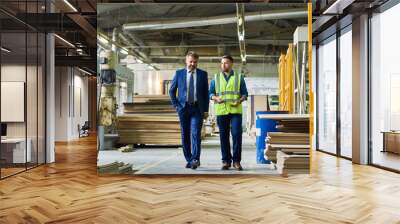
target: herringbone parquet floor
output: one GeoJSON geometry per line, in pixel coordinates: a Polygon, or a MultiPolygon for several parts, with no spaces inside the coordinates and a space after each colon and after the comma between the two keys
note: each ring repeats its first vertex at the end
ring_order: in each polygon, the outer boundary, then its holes
{"type": "Polygon", "coordinates": [[[272,176],[136,176],[116,176],[98,177],[96,171],[96,139],[92,137],[80,141],[57,145],[56,163],[40,167],[7,179],[0,181],[0,223],[165,223],[210,223],[214,224],[237,223],[380,223],[400,223],[400,175],[372,167],[353,165],[348,161],[320,153],[313,154],[313,175],[295,175],[288,178],[272,176]]]}

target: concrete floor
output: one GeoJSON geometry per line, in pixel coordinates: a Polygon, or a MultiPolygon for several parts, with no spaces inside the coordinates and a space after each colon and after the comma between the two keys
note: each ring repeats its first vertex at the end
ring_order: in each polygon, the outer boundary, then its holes
{"type": "Polygon", "coordinates": [[[213,175],[218,174],[245,174],[278,175],[278,174],[273,165],[265,164],[256,164],[255,138],[243,135],[242,163],[241,163],[244,169],[243,171],[230,170],[226,171],[221,170],[221,157],[219,137],[208,137],[202,141],[201,166],[195,170],[185,168],[186,162],[181,148],[143,148],[135,149],[135,152],[124,153],[117,151],[100,151],[98,155],[98,165],[101,165],[117,161],[120,162],[129,163],[133,164],[134,174],[209,174],[213,175]]]}

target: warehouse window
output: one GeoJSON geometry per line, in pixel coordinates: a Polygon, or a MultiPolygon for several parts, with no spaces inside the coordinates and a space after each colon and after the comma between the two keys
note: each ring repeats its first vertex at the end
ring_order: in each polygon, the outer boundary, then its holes
{"type": "Polygon", "coordinates": [[[353,157],[352,156],[352,34],[351,25],[345,29],[341,31],[339,52],[340,51],[340,91],[340,155],[349,158],[353,157]]]}
{"type": "Polygon", "coordinates": [[[323,43],[319,45],[318,52],[318,115],[318,149],[327,152],[336,154],[336,131],[337,133],[336,124],[336,75],[337,77],[336,68],[336,36],[334,35],[323,43]]]}
{"type": "Polygon", "coordinates": [[[398,21],[400,21],[400,6],[399,4],[383,12],[375,15],[371,18],[371,61],[371,117],[372,163],[381,166],[400,171],[400,103],[399,99],[400,93],[400,67],[398,57],[398,52],[400,52],[400,47],[397,42],[400,38],[399,30],[392,28],[397,26],[398,21]]]}

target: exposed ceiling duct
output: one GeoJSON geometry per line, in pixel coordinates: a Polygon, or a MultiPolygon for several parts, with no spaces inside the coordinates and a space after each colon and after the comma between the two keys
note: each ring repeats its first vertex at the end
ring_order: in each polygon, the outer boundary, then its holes
{"type": "MultiPolygon", "coordinates": [[[[218,16],[201,18],[197,19],[187,20],[178,19],[180,20],[162,21],[143,22],[135,23],[129,23],[122,26],[123,30],[131,31],[146,30],[154,30],[171,29],[191,27],[209,26],[216,25],[237,23],[237,18],[236,14],[230,14],[228,15],[218,16]]],[[[269,11],[253,12],[247,13],[245,19],[246,22],[268,20],[282,19],[307,18],[307,10],[301,9],[288,9],[286,10],[279,10],[269,11]]]]}

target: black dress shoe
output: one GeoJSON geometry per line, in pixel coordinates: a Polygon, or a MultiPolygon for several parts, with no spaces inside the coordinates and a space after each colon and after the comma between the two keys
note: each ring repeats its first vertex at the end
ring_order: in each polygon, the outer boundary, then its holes
{"type": "Polygon", "coordinates": [[[223,162],[222,168],[220,169],[224,170],[228,170],[231,166],[231,164],[226,162],[223,162]]]}
{"type": "Polygon", "coordinates": [[[234,168],[239,171],[242,171],[243,169],[240,163],[241,162],[234,162],[233,165],[234,168]]]}
{"type": "Polygon", "coordinates": [[[191,164],[191,169],[196,169],[200,166],[200,162],[197,160],[193,160],[191,164]]]}
{"type": "Polygon", "coordinates": [[[191,164],[192,163],[188,162],[185,167],[186,168],[191,168],[191,164]]]}

